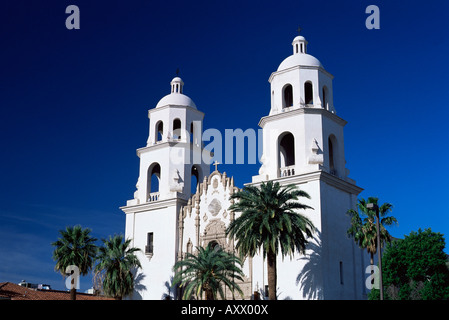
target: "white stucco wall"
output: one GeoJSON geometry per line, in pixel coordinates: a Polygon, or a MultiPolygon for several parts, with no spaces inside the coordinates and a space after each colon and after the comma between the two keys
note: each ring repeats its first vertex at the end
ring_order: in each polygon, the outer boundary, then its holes
{"type": "MultiPolygon", "coordinates": [[[[176,260],[176,210],[180,205],[176,205],[176,200],[171,200],[167,207],[162,207],[126,214],[126,229],[125,238],[132,238],[132,246],[142,249],[137,255],[142,266],[137,277],[138,281],[132,299],[142,299],[159,300],[162,298],[162,294],[166,292],[165,281],[170,281],[170,277],[173,275],[172,268],[176,260]],[[145,247],[147,244],[147,233],[153,232],[153,256],[145,255],[145,247]]],[[[127,209],[132,210],[132,208],[127,209]]]]}

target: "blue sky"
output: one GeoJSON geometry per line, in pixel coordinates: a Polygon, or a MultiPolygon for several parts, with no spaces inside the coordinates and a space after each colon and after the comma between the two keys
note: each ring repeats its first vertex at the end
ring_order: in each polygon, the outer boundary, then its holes
{"type": "MultiPolygon", "coordinates": [[[[260,118],[268,114],[270,106],[269,76],[291,52],[291,42],[299,25],[309,43],[307,52],[318,58],[327,70],[335,76],[333,83],[334,102],[338,115],[349,122],[345,128],[345,153],[350,176],[364,189],[360,197],[375,196],[394,205],[393,213],[400,225],[389,230],[397,238],[423,227],[449,235],[448,211],[446,207],[449,154],[447,125],[449,93],[447,75],[449,68],[449,41],[447,24],[449,5],[447,1],[332,1],[101,1],[39,1],[3,0],[0,4],[0,109],[2,113],[0,131],[0,281],[46,283],[57,289],[64,289],[64,279],[54,271],[51,242],[56,240],[60,229],[76,224],[91,228],[93,235],[99,239],[124,232],[125,217],[119,208],[132,198],[138,174],[139,160],[134,150],[145,145],[148,132],[147,111],[169,92],[169,83],[178,67],[185,84],[184,91],[205,114],[204,127],[220,129],[257,129],[260,118]],[[65,29],[65,8],[71,4],[79,5],[81,13],[81,30],[65,29]],[[380,8],[380,30],[365,29],[365,8],[372,3],[380,8]]],[[[219,169],[234,177],[240,187],[258,173],[259,165],[221,165],[219,169]]],[[[89,288],[91,284],[88,278],[81,279],[81,291],[89,288]]]]}

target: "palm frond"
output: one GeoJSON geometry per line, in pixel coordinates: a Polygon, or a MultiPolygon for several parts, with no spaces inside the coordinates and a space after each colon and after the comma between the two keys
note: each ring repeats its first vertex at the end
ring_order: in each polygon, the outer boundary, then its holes
{"type": "Polygon", "coordinates": [[[368,253],[373,254],[377,253],[377,238],[376,215],[375,210],[367,208],[368,203],[373,203],[379,207],[380,225],[380,237],[381,247],[383,247],[386,242],[391,242],[391,236],[385,228],[385,226],[390,226],[397,223],[397,219],[392,216],[388,216],[386,215],[392,211],[392,204],[388,203],[384,203],[379,206],[377,197],[370,197],[366,200],[363,198],[359,199],[357,205],[358,211],[353,209],[348,210],[347,213],[351,218],[351,224],[347,231],[348,236],[352,237],[359,247],[366,249],[368,253]]]}
{"type": "Polygon", "coordinates": [[[264,255],[268,252],[277,253],[281,247],[281,254],[291,254],[296,251],[303,252],[309,238],[312,234],[316,230],[311,221],[304,216],[299,214],[297,210],[313,210],[313,208],[297,201],[301,196],[310,200],[310,196],[304,191],[299,189],[294,185],[290,185],[283,187],[276,182],[269,181],[260,185],[260,189],[254,186],[246,186],[241,190],[233,194],[231,198],[239,201],[230,206],[229,210],[240,213],[239,217],[230,223],[227,229],[227,234],[237,240],[236,247],[239,251],[244,251],[244,255],[254,256],[261,247],[264,255]],[[295,235],[299,233],[302,235],[295,235]]]}
{"type": "Polygon", "coordinates": [[[197,254],[187,254],[184,260],[178,261],[173,268],[175,275],[172,282],[184,288],[183,299],[189,299],[194,292],[198,298],[202,292],[211,292],[215,299],[218,293],[223,298],[222,285],[229,287],[229,289],[241,292],[241,289],[235,281],[235,279],[243,279],[244,274],[241,268],[241,260],[237,257],[227,252],[220,248],[214,248],[213,248],[210,242],[206,248],[201,247],[197,247],[197,254]],[[230,276],[232,273],[233,277],[230,276]]]}

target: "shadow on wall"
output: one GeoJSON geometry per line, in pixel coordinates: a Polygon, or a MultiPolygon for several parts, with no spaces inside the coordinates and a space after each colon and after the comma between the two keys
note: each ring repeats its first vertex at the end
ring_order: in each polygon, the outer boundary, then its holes
{"type": "Polygon", "coordinates": [[[174,300],[176,291],[176,287],[173,283],[173,276],[171,276],[169,280],[165,281],[164,285],[166,290],[166,292],[162,294],[161,299],[164,300],[174,300]]]}
{"type": "Polygon", "coordinates": [[[322,247],[321,242],[321,235],[317,234],[313,242],[309,242],[306,252],[311,252],[298,259],[298,261],[304,261],[306,262],[303,268],[299,273],[296,279],[296,285],[300,285],[300,289],[305,299],[323,299],[323,289],[321,285],[322,281],[322,276],[320,272],[321,268],[320,264],[322,263],[321,254],[322,247]]]}

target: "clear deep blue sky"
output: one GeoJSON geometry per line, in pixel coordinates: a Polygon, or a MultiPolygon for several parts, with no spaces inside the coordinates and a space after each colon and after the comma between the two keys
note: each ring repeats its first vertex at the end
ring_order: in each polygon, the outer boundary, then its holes
{"type": "MultiPolygon", "coordinates": [[[[119,208],[132,198],[138,175],[139,160],[134,150],[145,145],[148,133],[147,111],[169,92],[169,83],[178,67],[185,84],[184,91],[205,114],[204,127],[220,129],[257,128],[260,118],[268,114],[270,106],[269,76],[292,51],[291,42],[299,25],[309,43],[307,52],[318,58],[333,76],[334,102],[338,115],[348,121],[345,130],[345,153],[350,176],[364,189],[360,197],[376,196],[395,205],[392,213],[399,221],[399,227],[389,228],[392,236],[401,237],[422,227],[443,233],[448,241],[449,229],[447,202],[449,170],[448,132],[449,98],[448,84],[449,54],[448,1],[288,1],[37,1],[3,0],[0,4],[0,106],[1,110],[0,205],[0,281],[46,283],[57,289],[64,289],[64,279],[54,271],[51,243],[58,238],[58,230],[77,224],[91,228],[94,236],[100,239],[116,233],[124,233],[125,217],[119,208]],[[81,13],[81,30],[67,30],[65,8],[71,4],[79,5],[81,13]],[[381,30],[367,30],[365,8],[371,4],[379,5],[381,30]]],[[[221,165],[219,169],[234,177],[239,188],[257,174],[260,165],[221,165]]],[[[88,277],[81,279],[81,291],[92,285],[88,277]]]]}

